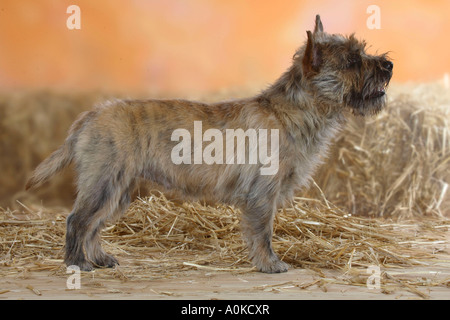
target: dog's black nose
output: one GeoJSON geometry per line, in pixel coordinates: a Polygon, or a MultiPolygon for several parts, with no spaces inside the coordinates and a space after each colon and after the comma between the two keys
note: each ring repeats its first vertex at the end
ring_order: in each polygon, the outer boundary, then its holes
{"type": "Polygon", "coordinates": [[[389,71],[392,71],[393,69],[393,63],[391,61],[385,60],[387,61],[383,62],[383,67],[389,71]]]}

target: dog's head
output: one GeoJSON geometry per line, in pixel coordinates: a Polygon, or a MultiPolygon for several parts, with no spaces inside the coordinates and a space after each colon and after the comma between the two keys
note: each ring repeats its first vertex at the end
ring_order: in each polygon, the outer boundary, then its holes
{"type": "Polygon", "coordinates": [[[304,82],[310,91],[314,94],[315,98],[324,103],[333,104],[339,108],[348,108],[356,115],[376,114],[384,107],[386,100],[386,89],[392,76],[393,64],[385,54],[373,55],[366,53],[366,42],[356,40],[354,35],[347,37],[336,34],[329,34],[325,32],[319,15],[317,14],[314,31],[307,31],[307,42],[298,52],[295,59],[301,66],[304,82]]]}

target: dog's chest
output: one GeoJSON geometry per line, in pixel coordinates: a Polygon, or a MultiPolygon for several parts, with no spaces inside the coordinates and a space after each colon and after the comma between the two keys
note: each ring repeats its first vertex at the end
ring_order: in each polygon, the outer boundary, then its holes
{"type": "Polygon", "coordinates": [[[286,193],[291,193],[295,190],[307,186],[312,176],[319,165],[323,163],[326,158],[330,144],[338,132],[341,126],[341,121],[337,118],[331,118],[329,119],[308,119],[301,124],[298,128],[295,135],[291,135],[289,139],[289,148],[285,155],[285,160],[284,164],[286,174],[283,178],[282,187],[286,193]]]}

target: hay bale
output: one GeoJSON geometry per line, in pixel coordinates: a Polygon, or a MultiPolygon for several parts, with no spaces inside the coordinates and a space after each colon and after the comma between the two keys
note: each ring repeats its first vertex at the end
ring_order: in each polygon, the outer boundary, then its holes
{"type": "Polygon", "coordinates": [[[95,102],[101,100],[103,95],[99,93],[76,93],[70,94],[47,91],[0,93],[0,148],[1,152],[0,165],[2,172],[0,176],[0,205],[4,206],[17,207],[16,200],[32,202],[40,202],[44,200],[46,205],[70,205],[74,199],[73,174],[69,169],[53,179],[45,188],[25,193],[24,188],[26,180],[34,168],[61,144],[66,137],[68,129],[79,113],[92,107],[95,102]]]}
{"type": "MultiPolygon", "coordinates": [[[[336,141],[330,157],[315,176],[315,180],[329,201],[355,215],[405,217],[430,215],[435,216],[450,215],[450,192],[446,192],[450,181],[450,134],[449,130],[450,112],[450,91],[439,83],[421,85],[394,85],[390,90],[388,107],[374,119],[351,119],[336,141]]],[[[320,194],[317,189],[311,188],[307,196],[318,198],[320,194]]]]}
{"type": "MultiPolygon", "coordinates": [[[[337,138],[328,158],[315,176],[315,181],[328,200],[354,215],[404,217],[432,215],[437,216],[450,215],[450,192],[447,192],[450,172],[450,140],[448,127],[449,119],[450,94],[445,85],[438,83],[419,85],[390,85],[388,108],[373,119],[350,118],[349,123],[337,138]]],[[[43,203],[47,206],[60,205],[70,207],[74,201],[73,170],[66,170],[47,185],[31,192],[24,192],[23,187],[27,178],[36,165],[58,147],[65,138],[69,127],[79,113],[92,107],[96,102],[106,98],[107,94],[93,93],[78,93],[68,94],[44,91],[0,94],[0,166],[2,170],[0,177],[0,205],[18,208],[16,200],[27,203],[43,203]]],[[[318,199],[322,196],[317,188],[313,187],[298,195],[318,199]]],[[[215,93],[201,99],[208,101],[223,99],[225,94],[215,93]]],[[[247,94],[234,92],[233,95],[245,96],[247,94]]]]}

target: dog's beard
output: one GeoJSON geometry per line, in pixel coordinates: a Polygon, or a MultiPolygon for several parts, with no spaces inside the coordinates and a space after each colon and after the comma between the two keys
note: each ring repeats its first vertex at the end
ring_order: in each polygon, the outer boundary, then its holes
{"type": "Polygon", "coordinates": [[[390,76],[385,79],[376,81],[366,81],[362,91],[353,90],[344,98],[346,103],[350,108],[353,114],[359,116],[375,115],[381,111],[384,107],[386,103],[386,91],[388,84],[389,86],[390,76]]]}

